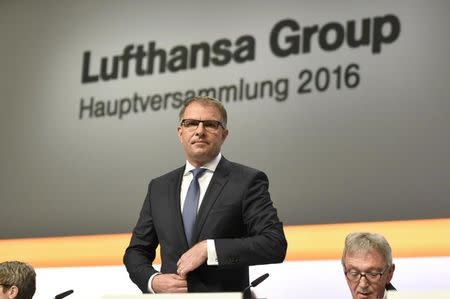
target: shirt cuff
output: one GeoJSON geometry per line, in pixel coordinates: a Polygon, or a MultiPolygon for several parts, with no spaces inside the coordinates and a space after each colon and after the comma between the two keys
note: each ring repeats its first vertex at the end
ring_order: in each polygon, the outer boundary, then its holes
{"type": "Polygon", "coordinates": [[[148,284],[148,289],[150,293],[155,294],[154,290],[152,288],[152,282],[155,276],[156,276],[160,274],[162,274],[158,272],[158,273],[153,274],[149,279],[148,284]]]}
{"type": "Polygon", "coordinates": [[[207,265],[210,266],[215,266],[219,265],[216,249],[214,240],[212,239],[207,239],[207,250],[208,254],[207,265]]]}

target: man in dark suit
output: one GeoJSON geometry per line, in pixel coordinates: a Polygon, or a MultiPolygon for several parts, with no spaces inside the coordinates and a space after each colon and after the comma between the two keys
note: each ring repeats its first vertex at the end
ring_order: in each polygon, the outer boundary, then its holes
{"type": "Polygon", "coordinates": [[[153,180],[149,184],[148,191],[129,245],[125,253],[124,262],[131,279],[144,293],[185,292],[201,292],[242,291],[249,283],[249,265],[279,263],[283,261],[286,253],[287,245],[282,226],[268,192],[268,178],[264,173],[252,168],[228,161],[221,154],[221,147],[228,135],[226,110],[220,102],[208,97],[196,97],[186,101],[179,114],[180,124],[177,128],[178,135],[186,156],[186,165],[153,180]],[[161,272],[156,271],[152,265],[159,244],[161,255],[161,272]],[[192,198],[197,198],[193,220],[188,212],[192,207],[192,198]]]}

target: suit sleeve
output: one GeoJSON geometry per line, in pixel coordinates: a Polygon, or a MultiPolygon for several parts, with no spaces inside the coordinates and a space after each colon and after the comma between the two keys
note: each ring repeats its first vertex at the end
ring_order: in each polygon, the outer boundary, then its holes
{"type": "Polygon", "coordinates": [[[133,230],[131,240],[129,245],[125,252],[123,261],[131,279],[140,289],[144,293],[149,293],[148,286],[148,282],[151,276],[157,272],[152,265],[156,255],[156,248],[159,243],[155,229],[153,224],[153,220],[151,214],[150,196],[151,182],[137,222],[137,224],[133,230]]]}
{"type": "Polygon", "coordinates": [[[219,266],[230,267],[235,267],[261,264],[280,263],[284,260],[287,248],[287,242],[284,235],[283,226],[278,217],[277,212],[270,197],[268,189],[269,184],[267,176],[262,172],[259,171],[252,174],[249,180],[246,181],[246,192],[242,194],[242,216],[245,234],[242,238],[236,238],[216,239],[215,242],[219,262],[219,266]]]}

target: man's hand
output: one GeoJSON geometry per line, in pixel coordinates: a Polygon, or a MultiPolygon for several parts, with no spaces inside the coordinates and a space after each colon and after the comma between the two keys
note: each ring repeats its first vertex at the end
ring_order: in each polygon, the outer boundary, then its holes
{"type": "Polygon", "coordinates": [[[207,249],[207,241],[205,240],[200,242],[195,245],[181,256],[177,263],[177,272],[182,278],[186,278],[187,274],[192,271],[196,269],[206,261],[208,256],[207,249]]]}
{"type": "Polygon", "coordinates": [[[183,278],[176,274],[159,274],[154,276],[152,282],[152,288],[155,293],[187,293],[187,282],[185,278],[183,278]]]}

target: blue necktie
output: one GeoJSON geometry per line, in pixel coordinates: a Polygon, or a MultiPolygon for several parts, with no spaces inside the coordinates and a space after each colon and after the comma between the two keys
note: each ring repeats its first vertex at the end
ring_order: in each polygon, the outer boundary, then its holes
{"type": "Polygon", "coordinates": [[[193,178],[189,186],[184,204],[183,211],[183,222],[186,236],[189,246],[191,246],[193,241],[192,238],[195,223],[197,214],[198,204],[199,200],[200,190],[198,179],[207,169],[203,168],[196,168],[191,171],[193,175],[193,178]]]}

